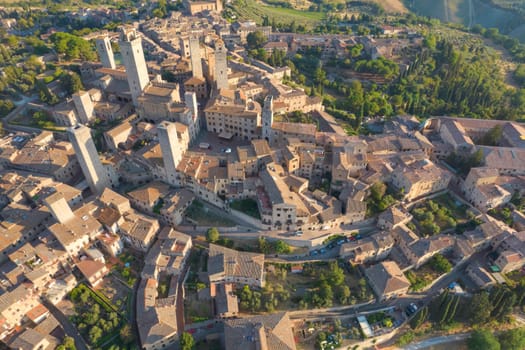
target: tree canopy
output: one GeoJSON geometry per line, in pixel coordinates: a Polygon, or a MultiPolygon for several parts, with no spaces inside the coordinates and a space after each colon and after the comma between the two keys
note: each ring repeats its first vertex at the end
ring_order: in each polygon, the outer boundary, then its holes
{"type": "Polygon", "coordinates": [[[260,31],[255,31],[250,33],[249,33],[246,38],[248,47],[251,49],[257,49],[262,48],[263,45],[267,40],[263,33],[260,31]]]}
{"type": "Polygon", "coordinates": [[[469,350],[500,350],[501,347],[496,337],[488,330],[483,329],[479,329],[474,331],[469,339],[468,338],[467,345],[469,350]]]}
{"type": "Polygon", "coordinates": [[[62,86],[67,92],[70,96],[71,95],[83,89],[83,85],[79,75],[78,74],[74,72],[69,72],[71,73],[64,73],[61,78],[60,82],[62,86]]]}
{"type": "Polygon", "coordinates": [[[206,233],[206,240],[211,243],[214,243],[218,241],[220,237],[220,235],[218,229],[214,227],[210,228],[209,228],[206,233]]]}
{"type": "Polygon", "coordinates": [[[473,323],[482,324],[486,322],[489,318],[493,308],[492,304],[489,298],[489,293],[484,291],[474,295],[469,305],[470,314],[470,318],[473,323]]]}
{"type": "Polygon", "coordinates": [[[190,350],[194,348],[195,342],[193,337],[190,333],[186,332],[185,332],[183,333],[182,333],[179,341],[181,349],[182,350],[190,350]]]}
{"type": "Polygon", "coordinates": [[[514,328],[516,329],[511,329],[504,332],[500,334],[498,338],[500,342],[502,350],[521,350],[525,349],[525,328],[514,328]]]}
{"type": "Polygon", "coordinates": [[[53,44],[56,51],[60,54],[64,54],[66,59],[82,59],[88,61],[92,61],[96,60],[96,55],[92,44],[84,39],[75,35],[63,32],[56,32],[51,35],[50,39],[53,44]]]}

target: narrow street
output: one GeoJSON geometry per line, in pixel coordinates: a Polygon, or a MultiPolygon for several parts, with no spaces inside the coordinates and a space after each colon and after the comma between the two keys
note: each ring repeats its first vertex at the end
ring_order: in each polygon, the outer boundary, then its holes
{"type": "Polygon", "coordinates": [[[59,322],[66,334],[68,336],[74,339],[76,348],[79,350],[88,350],[89,348],[82,337],[74,326],[66,316],[54,305],[46,300],[42,299],[42,303],[59,322]]]}
{"type": "Polygon", "coordinates": [[[180,331],[184,330],[185,324],[184,300],[184,280],[189,270],[190,264],[186,262],[184,269],[182,273],[179,277],[179,282],[177,288],[178,288],[177,293],[176,308],[177,326],[180,331]]]}

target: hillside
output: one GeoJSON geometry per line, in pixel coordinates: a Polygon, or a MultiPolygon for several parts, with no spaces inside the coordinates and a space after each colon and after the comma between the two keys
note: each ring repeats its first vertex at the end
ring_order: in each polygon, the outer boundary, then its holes
{"type": "Polygon", "coordinates": [[[525,17],[518,9],[525,7],[525,0],[404,0],[405,6],[410,10],[419,15],[427,16],[437,18],[443,21],[463,24],[468,27],[479,24],[487,28],[496,27],[503,33],[507,33],[514,36],[525,43],[525,17]]]}
{"type": "Polygon", "coordinates": [[[368,0],[368,1],[377,3],[378,4],[388,13],[405,13],[409,11],[407,9],[401,0],[368,0]]]}

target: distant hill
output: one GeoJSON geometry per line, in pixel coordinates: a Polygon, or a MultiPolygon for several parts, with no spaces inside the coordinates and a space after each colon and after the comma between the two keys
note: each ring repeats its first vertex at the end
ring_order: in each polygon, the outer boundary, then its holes
{"type": "Polygon", "coordinates": [[[494,27],[499,29],[501,33],[510,34],[525,43],[525,0],[404,0],[404,5],[413,12],[420,15],[437,18],[443,21],[449,22],[460,23],[466,26],[471,26],[479,24],[487,28],[494,27]]]}
{"type": "Polygon", "coordinates": [[[364,2],[368,1],[369,2],[374,2],[378,4],[388,13],[404,13],[408,12],[407,8],[404,5],[402,0],[365,0],[364,2]]]}

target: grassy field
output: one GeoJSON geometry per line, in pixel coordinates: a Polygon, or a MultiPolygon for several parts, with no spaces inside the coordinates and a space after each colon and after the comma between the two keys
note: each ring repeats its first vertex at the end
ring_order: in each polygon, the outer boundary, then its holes
{"type": "Polygon", "coordinates": [[[407,9],[401,0],[368,0],[368,1],[377,3],[378,4],[388,13],[405,13],[409,11],[407,9]]]}
{"type": "Polygon", "coordinates": [[[194,222],[198,225],[203,226],[226,227],[235,226],[235,222],[234,222],[223,216],[221,216],[210,210],[202,203],[198,201],[194,201],[186,211],[186,217],[194,222]]]}
{"type": "Polygon", "coordinates": [[[255,21],[259,24],[262,24],[263,17],[267,16],[271,23],[273,19],[278,23],[290,23],[294,21],[298,25],[303,25],[306,27],[311,28],[321,22],[325,17],[325,13],[304,11],[294,9],[273,7],[253,0],[234,1],[233,9],[241,19],[250,19],[255,21]]]}
{"type": "MultiPolygon", "coordinates": [[[[471,26],[479,24],[487,28],[494,27],[505,33],[513,29],[518,25],[524,21],[516,11],[511,11],[491,5],[489,2],[481,0],[403,0],[406,7],[410,10],[419,15],[427,16],[437,18],[442,21],[460,23],[466,26],[471,26]]],[[[524,35],[520,29],[515,32],[511,32],[511,34],[519,38],[524,35]]]]}
{"type": "Polygon", "coordinates": [[[249,198],[246,199],[231,201],[230,206],[231,208],[244,213],[254,218],[259,219],[261,218],[257,204],[258,203],[254,200],[249,198]]]}
{"type": "Polygon", "coordinates": [[[32,110],[28,110],[26,109],[10,121],[11,124],[32,127],[47,130],[61,132],[65,132],[66,128],[61,126],[57,126],[54,121],[52,117],[46,113],[39,112],[32,110]]]}

